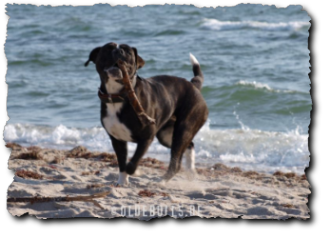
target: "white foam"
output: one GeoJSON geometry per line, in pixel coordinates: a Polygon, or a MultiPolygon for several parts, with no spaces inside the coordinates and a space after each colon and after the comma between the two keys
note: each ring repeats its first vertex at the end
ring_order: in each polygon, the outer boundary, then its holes
{"type": "Polygon", "coordinates": [[[240,85],[245,86],[252,87],[256,89],[261,89],[266,90],[272,92],[281,93],[279,92],[286,93],[294,93],[298,91],[290,90],[284,90],[274,89],[267,84],[254,81],[250,82],[250,81],[241,80],[237,82],[236,85],[240,85]]]}
{"type": "Polygon", "coordinates": [[[5,140],[12,141],[13,141],[17,139],[18,139],[18,138],[15,126],[13,125],[7,125],[5,128],[4,132],[4,136],[5,140]]]}
{"type": "Polygon", "coordinates": [[[100,146],[101,143],[109,138],[102,127],[98,127],[82,129],[74,128],[69,128],[63,125],[59,125],[55,127],[37,126],[26,124],[10,124],[5,126],[4,135],[5,141],[9,142],[13,142],[22,143],[28,145],[37,144],[41,146],[49,146],[55,148],[69,148],[75,145],[81,144],[82,145],[97,149],[102,149],[103,146],[100,146]]]}
{"type": "Polygon", "coordinates": [[[240,80],[240,81],[236,83],[236,85],[240,85],[251,86],[257,89],[265,89],[269,91],[274,91],[274,89],[272,89],[269,85],[261,83],[259,83],[255,81],[252,82],[240,80]]]}
{"type": "Polygon", "coordinates": [[[242,130],[249,131],[250,129],[248,126],[244,125],[244,123],[240,120],[239,115],[235,112],[237,111],[233,111],[233,115],[234,115],[237,121],[240,125],[242,130]]]}
{"type": "Polygon", "coordinates": [[[308,135],[300,135],[297,129],[286,133],[282,132],[273,132],[257,130],[253,130],[247,127],[242,123],[241,125],[242,129],[216,130],[201,130],[195,138],[196,152],[196,161],[205,162],[221,162],[230,166],[238,166],[244,169],[250,169],[267,172],[273,172],[279,169],[286,171],[291,171],[299,173],[303,173],[304,169],[309,166],[308,135]]]}
{"type": "Polygon", "coordinates": [[[302,29],[304,27],[309,27],[311,23],[307,22],[303,22],[297,21],[291,22],[287,22],[271,23],[255,21],[220,21],[216,19],[209,19],[205,18],[207,19],[203,19],[203,22],[201,26],[206,29],[215,30],[233,30],[245,28],[249,28],[266,30],[273,31],[294,30],[294,31],[302,29]]]}
{"type": "MultiPolygon", "coordinates": [[[[240,119],[235,110],[234,115],[237,121],[240,122],[241,128],[219,130],[210,128],[210,120],[206,123],[196,136],[194,140],[196,153],[196,162],[211,164],[221,162],[231,166],[238,166],[244,169],[253,169],[258,171],[273,172],[279,169],[286,171],[290,171],[302,173],[309,163],[308,135],[301,135],[299,126],[294,130],[286,132],[277,132],[254,130],[247,127],[240,119]]],[[[78,145],[82,145],[91,150],[114,152],[109,138],[103,127],[83,128],[71,128],[61,125],[55,127],[37,126],[25,124],[10,124],[5,127],[4,136],[6,142],[14,142],[26,145],[36,145],[44,147],[63,149],[70,149],[78,145]]],[[[159,144],[158,140],[154,140],[148,151],[147,156],[152,156],[167,162],[169,162],[170,154],[170,150],[159,144]]],[[[136,148],[136,144],[128,143],[129,157],[133,154],[136,148]]]]}

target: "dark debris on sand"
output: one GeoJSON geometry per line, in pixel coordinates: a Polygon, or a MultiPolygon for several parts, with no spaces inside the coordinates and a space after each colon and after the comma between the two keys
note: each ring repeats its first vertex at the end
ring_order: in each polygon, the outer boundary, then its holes
{"type": "MultiPolygon", "coordinates": [[[[111,167],[118,167],[118,162],[114,153],[98,152],[91,152],[86,147],[78,146],[70,150],[66,150],[44,149],[36,146],[24,147],[15,143],[7,143],[5,147],[13,149],[9,159],[36,160],[43,160],[50,164],[60,164],[67,158],[80,158],[93,160],[95,162],[99,161],[105,163],[104,167],[110,166],[111,167]]],[[[275,172],[272,176],[254,171],[243,171],[238,167],[229,167],[221,163],[217,163],[210,167],[200,167],[196,168],[196,173],[207,178],[217,178],[232,174],[254,180],[261,180],[268,176],[272,179],[273,182],[284,182],[286,185],[291,186],[296,183],[308,183],[306,175],[298,175],[294,173],[286,173],[279,171],[275,172]]],[[[163,170],[167,170],[167,164],[154,158],[147,157],[142,159],[139,164],[139,166],[163,170]]],[[[18,176],[26,178],[42,179],[42,177],[37,174],[33,174],[27,171],[22,171],[20,172],[16,172],[18,176]]],[[[85,176],[90,175],[96,175],[100,173],[100,171],[95,171],[91,172],[83,172],[81,175],[85,176]]],[[[142,196],[151,196],[152,193],[144,192],[143,191],[142,196]]]]}
{"type": "Polygon", "coordinates": [[[33,179],[40,180],[44,178],[44,176],[35,172],[24,170],[17,170],[15,173],[16,176],[26,179],[33,179]]]}

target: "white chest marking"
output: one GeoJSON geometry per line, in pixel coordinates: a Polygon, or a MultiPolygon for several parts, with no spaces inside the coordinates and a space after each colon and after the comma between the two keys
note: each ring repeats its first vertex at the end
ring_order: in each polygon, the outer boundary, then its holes
{"type": "Polygon", "coordinates": [[[129,129],[123,124],[120,122],[117,116],[117,111],[118,113],[121,109],[123,105],[123,103],[108,103],[107,106],[107,116],[102,119],[104,127],[109,134],[119,140],[124,141],[128,141],[132,142],[131,133],[129,129]]]}
{"type": "MultiPolygon", "coordinates": [[[[105,85],[107,92],[111,94],[115,94],[120,92],[124,87],[123,85],[115,81],[118,78],[114,78],[108,71],[107,73],[108,77],[108,81],[105,85]]],[[[134,88],[136,84],[136,75],[134,75],[133,79],[131,81],[132,87],[134,88]]]]}
{"type": "Polygon", "coordinates": [[[123,87],[124,86],[118,83],[110,76],[109,77],[109,72],[108,74],[109,78],[109,82],[105,85],[106,87],[107,92],[111,94],[115,94],[119,92],[123,87]]]}

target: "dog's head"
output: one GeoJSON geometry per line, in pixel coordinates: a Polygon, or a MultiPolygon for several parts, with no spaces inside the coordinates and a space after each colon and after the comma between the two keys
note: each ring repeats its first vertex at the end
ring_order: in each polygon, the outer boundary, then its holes
{"type": "Polygon", "coordinates": [[[136,48],[129,46],[125,44],[117,44],[112,42],[107,44],[102,47],[98,47],[92,50],[87,61],[86,60],[85,66],[89,66],[88,65],[91,60],[96,65],[96,69],[100,76],[101,82],[105,87],[108,93],[112,94],[117,93],[123,88],[122,81],[123,76],[121,71],[118,67],[117,62],[120,59],[126,62],[127,67],[127,71],[131,80],[135,80],[135,76],[137,69],[143,67],[145,62],[138,54],[136,48]]]}

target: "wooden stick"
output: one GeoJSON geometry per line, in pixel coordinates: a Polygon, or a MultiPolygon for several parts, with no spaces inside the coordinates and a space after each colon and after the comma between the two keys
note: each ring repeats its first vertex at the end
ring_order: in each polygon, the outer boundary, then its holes
{"type": "Polygon", "coordinates": [[[63,202],[78,201],[82,201],[91,202],[98,207],[102,209],[104,208],[99,204],[99,203],[92,199],[101,198],[106,196],[111,193],[109,192],[101,192],[103,193],[99,193],[91,195],[86,196],[64,197],[21,197],[15,198],[17,197],[11,197],[7,198],[7,203],[9,203],[30,202],[31,204],[35,203],[50,202],[63,202]]]}
{"type": "Polygon", "coordinates": [[[155,119],[154,119],[150,117],[146,114],[137,97],[131,84],[126,68],[126,64],[123,60],[118,60],[117,65],[118,63],[118,67],[121,69],[123,76],[123,82],[125,89],[127,92],[128,98],[130,103],[137,115],[139,119],[143,126],[143,127],[148,125],[155,124],[155,119]]]}

